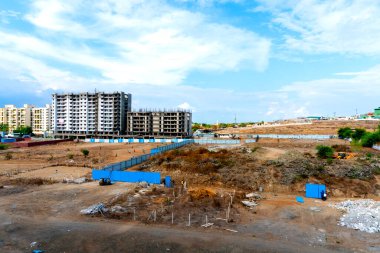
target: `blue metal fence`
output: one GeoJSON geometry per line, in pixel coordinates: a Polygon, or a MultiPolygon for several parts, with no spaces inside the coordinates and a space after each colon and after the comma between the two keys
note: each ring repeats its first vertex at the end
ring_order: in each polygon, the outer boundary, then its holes
{"type": "Polygon", "coordinates": [[[160,184],[161,182],[161,174],[158,172],[147,172],[125,171],[120,171],[98,170],[93,170],[92,172],[92,176],[94,180],[99,180],[103,178],[108,178],[112,181],[127,182],[133,183],[144,182],[155,184],[160,184]]]}
{"type": "Polygon", "coordinates": [[[150,154],[141,155],[122,162],[111,164],[106,166],[101,170],[92,169],[92,176],[94,180],[98,180],[102,178],[108,178],[112,181],[131,182],[144,182],[156,184],[160,184],[160,173],[152,172],[137,172],[123,171],[126,169],[142,163],[146,161],[151,157],[158,154],[181,147],[194,142],[193,140],[188,140],[180,142],[174,143],[169,145],[156,148],[151,150],[150,154]]]}

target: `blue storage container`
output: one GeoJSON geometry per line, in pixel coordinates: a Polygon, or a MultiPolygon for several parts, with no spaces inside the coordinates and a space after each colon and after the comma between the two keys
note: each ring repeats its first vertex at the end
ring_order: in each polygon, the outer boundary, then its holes
{"type": "Polygon", "coordinates": [[[326,193],[326,187],[325,185],[315,184],[306,184],[306,197],[309,198],[313,198],[322,199],[324,193],[326,193]]]}

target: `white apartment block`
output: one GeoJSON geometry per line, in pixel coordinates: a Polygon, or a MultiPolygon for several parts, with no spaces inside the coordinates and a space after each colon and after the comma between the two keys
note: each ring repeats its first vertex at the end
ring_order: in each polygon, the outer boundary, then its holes
{"type": "Polygon", "coordinates": [[[48,104],[44,107],[36,108],[32,108],[32,129],[34,134],[37,135],[45,135],[50,132],[51,128],[51,105],[48,104]]]}
{"type": "Polygon", "coordinates": [[[54,134],[83,134],[87,135],[98,134],[124,134],[126,129],[126,118],[127,112],[131,110],[131,105],[132,95],[121,92],[108,93],[100,92],[93,93],[86,93],[52,94],[52,127],[54,134]]]}
{"type": "Polygon", "coordinates": [[[161,136],[184,137],[188,137],[192,135],[192,114],[190,111],[182,110],[163,110],[159,111],[151,110],[141,110],[137,111],[129,112],[127,118],[127,134],[131,135],[150,136],[161,136]]]}

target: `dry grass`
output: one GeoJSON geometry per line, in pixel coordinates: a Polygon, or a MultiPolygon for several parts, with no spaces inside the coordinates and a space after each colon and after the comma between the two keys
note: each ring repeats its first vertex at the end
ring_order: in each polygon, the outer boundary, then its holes
{"type": "Polygon", "coordinates": [[[14,185],[38,185],[36,186],[45,185],[49,185],[53,184],[58,183],[58,181],[50,179],[36,178],[15,178],[17,179],[13,179],[7,180],[3,183],[5,184],[14,185]]]}

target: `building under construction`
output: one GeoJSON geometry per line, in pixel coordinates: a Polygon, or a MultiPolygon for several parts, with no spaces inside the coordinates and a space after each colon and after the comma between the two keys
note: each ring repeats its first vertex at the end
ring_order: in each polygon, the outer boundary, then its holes
{"type": "Polygon", "coordinates": [[[188,137],[192,135],[192,112],[185,110],[140,110],[127,113],[127,134],[133,136],[159,137],[159,136],[182,137],[188,137]]]}
{"type": "Polygon", "coordinates": [[[121,92],[108,93],[100,92],[96,92],[94,93],[84,93],[52,94],[52,128],[54,132],[54,135],[120,135],[125,134],[127,113],[131,110],[131,105],[132,95],[121,92]]]}

